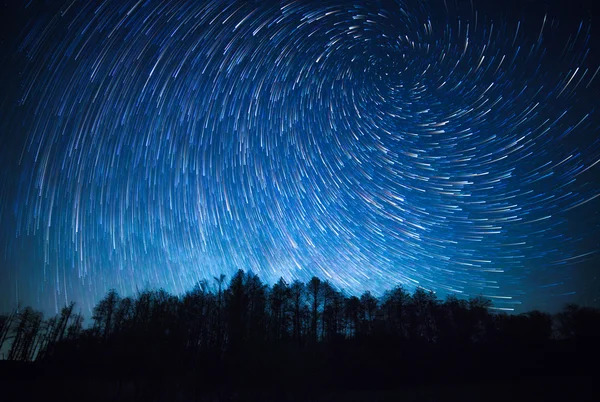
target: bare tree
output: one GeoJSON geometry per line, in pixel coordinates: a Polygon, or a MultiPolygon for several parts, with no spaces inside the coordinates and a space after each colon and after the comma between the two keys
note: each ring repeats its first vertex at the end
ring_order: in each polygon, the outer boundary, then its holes
{"type": "Polygon", "coordinates": [[[12,360],[31,361],[35,356],[36,351],[35,349],[37,336],[38,336],[42,320],[42,314],[33,310],[31,307],[26,307],[22,312],[17,315],[17,326],[14,331],[14,337],[8,355],[8,360],[12,360]]]}

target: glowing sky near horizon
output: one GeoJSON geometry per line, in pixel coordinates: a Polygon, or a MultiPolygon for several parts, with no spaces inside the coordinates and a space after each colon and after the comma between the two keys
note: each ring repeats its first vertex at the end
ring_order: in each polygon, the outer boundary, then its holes
{"type": "Polygon", "coordinates": [[[265,281],[322,278],[351,292],[380,291],[396,285],[421,286],[443,295],[487,295],[501,308],[549,306],[577,299],[585,286],[598,286],[589,264],[597,262],[600,154],[598,107],[599,65],[593,49],[594,20],[564,21],[543,11],[487,13],[438,1],[257,1],[110,0],[104,1],[69,1],[23,7],[2,56],[0,175],[1,307],[8,308],[19,300],[50,310],[73,299],[86,311],[111,287],[126,295],[144,287],[161,287],[180,294],[202,279],[242,269],[255,271],[265,281]]]}

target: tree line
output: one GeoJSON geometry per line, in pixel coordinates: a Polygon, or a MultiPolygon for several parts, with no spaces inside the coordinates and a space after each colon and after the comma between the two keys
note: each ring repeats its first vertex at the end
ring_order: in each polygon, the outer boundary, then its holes
{"type": "Polygon", "coordinates": [[[0,350],[6,350],[5,360],[37,361],[41,364],[88,370],[110,367],[110,372],[122,375],[196,373],[207,384],[241,385],[276,379],[279,384],[294,384],[302,377],[328,384],[373,381],[382,384],[392,383],[401,378],[410,381],[449,376],[458,367],[477,375],[478,367],[496,365],[498,372],[515,365],[514,358],[542,371],[547,361],[566,359],[583,345],[595,345],[600,337],[600,310],[571,304],[555,315],[537,311],[516,315],[493,311],[491,301],[480,296],[465,300],[452,296],[440,301],[434,293],[418,288],[412,294],[399,285],[377,298],[368,291],[359,296],[350,295],[315,276],[307,282],[280,280],[270,287],[252,273],[239,271],[226,283],[224,274],[215,278],[214,284],[203,281],[182,296],[174,296],[161,289],[142,291],[132,297],[122,297],[113,289],[94,307],[90,326],[84,328],[82,315],[75,313],[74,304],[66,305],[57,316],[44,320],[42,314],[28,307],[0,317],[0,350]]]}

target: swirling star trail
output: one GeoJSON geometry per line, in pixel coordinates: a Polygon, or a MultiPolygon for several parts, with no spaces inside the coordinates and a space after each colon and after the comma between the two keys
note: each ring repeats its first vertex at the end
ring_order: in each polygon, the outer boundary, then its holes
{"type": "Polygon", "coordinates": [[[481,11],[468,1],[466,8],[449,1],[260,1],[106,0],[24,5],[8,17],[19,23],[3,46],[1,116],[0,237],[2,248],[2,308],[13,306],[17,299],[51,309],[73,299],[86,311],[111,287],[126,295],[148,286],[183,293],[200,280],[241,269],[255,271],[263,280],[321,277],[350,292],[381,291],[399,284],[449,294],[490,296],[502,308],[549,306],[576,298],[584,281],[594,285],[595,275],[578,276],[578,268],[597,260],[600,187],[597,180],[600,158],[597,103],[599,65],[592,51],[594,22],[589,16],[565,21],[539,7],[528,13],[481,11]]]}

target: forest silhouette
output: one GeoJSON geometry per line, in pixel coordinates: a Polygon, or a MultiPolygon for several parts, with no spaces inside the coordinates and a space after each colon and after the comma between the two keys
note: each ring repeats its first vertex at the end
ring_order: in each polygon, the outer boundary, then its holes
{"type": "Polygon", "coordinates": [[[597,376],[600,353],[600,309],[568,305],[554,316],[537,310],[517,315],[494,311],[490,300],[480,296],[465,300],[451,296],[439,301],[435,294],[419,288],[411,294],[401,287],[392,288],[377,298],[367,291],[359,297],[347,294],[315,276],[306,283],[280,281],[269,287],[254,274],[239,271],[226,283],[225,275],[201,283],[180,297],[161,290],[142,291],[133,297],[122,297],[112,289],[95,307],[88,327],[73,303],[63,308],[60,314],[44,321],[42,314],[27,306],[0,317],[0,347],[5,361],[0,362],[0,374],[6,398],[48,400],[154,400],[158,401],[293,400],[399,400],[439,400],[433,390],[472,384],[453,392],[440,391],[445,400],[544,400],[569,397],[585,401],[587,379],[597,376]],[[416,395],[414,388],[428,390],[430,398],[416,395]]]}

